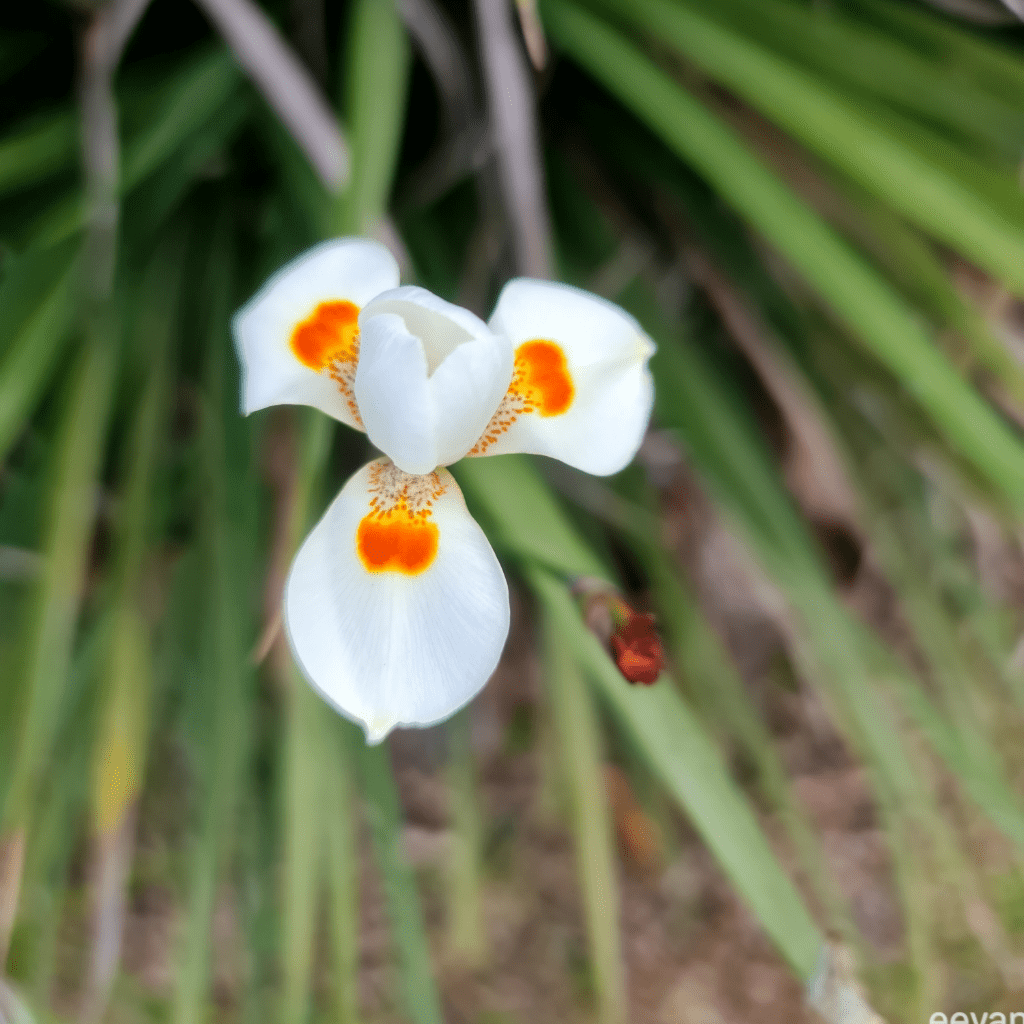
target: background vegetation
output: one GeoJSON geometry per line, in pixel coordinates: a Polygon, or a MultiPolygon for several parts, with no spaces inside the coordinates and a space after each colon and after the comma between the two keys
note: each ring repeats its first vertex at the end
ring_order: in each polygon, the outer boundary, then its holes
{"type": "MultiPolygon", "coordinates": [[[[379,236],[399,254],[405,277],[484,314],[511,275],[555,276],[609,296],[632,311],[658,343],[654,431],[637,466],[601,482],[513,457],[469,460],[454,471],[520,595],[514,644],[532,643],[542,674],[538,698],[502,721],[504,747],[529,757],[536,813],[570,830],[582,933],[572,1014],[610,1024],[641,1013],[642,983],[624,968],[619,839],[635,847],[655,835],[666,863],[692,828],[816,1008],[831,1020],[863,990],[886,1020],[920,1020],[967,993],[990,1009],[1022,990],[1022,608],[1024,236],[1024,46],[1012,14],[978,0],[942,4],[956,16],[901,0],[559,0],[505,2],[246,0],[79,2],[6,6],[0,16],[0,957],[0,1019],[98,1021],[519,1020],[508,1010],[459,1011],[437,965],[454,961],[486,977],[490,953],[485,903],[503,827],[480,794],[483,759],[469,711],[433,733],[434,765],[448,795],[446,871],[431,884],[411,869],[392,759],[327,710],[297,676],[277,633],[280,585],[295,545],[346,476],[369,456],[364,437],[297,410],[241,418],[228,318],[269,273],[319,238],[354,233],[379,236]],[[881,955],[800,797],[766,702],[736,667],[705,594],[668,530],[680,512],[679,473],[695,483],[756,585],[754,603],[782,639],[770,685],[808,697],[864,777],[901,920],[895,951],[881,955]],[[672,666],[653,688],[630,687],[584,620],[570,584],[578,576],[602,578],[656,611],[672,666]],[[150,986],[126,969],[126,907],[159,890],[175,923],[167,977],[150,986]],[[389,924],[387,997],[368,1009],[359,995],[361,896],[370,872],[389,924]],[[854,582],[868,574],[883,608],[858,605],[854,582]],[[622,786],[635,821],[623,827],[622,786]]],[[[727,570],[708,541],[711,575],[727,570]]]]}

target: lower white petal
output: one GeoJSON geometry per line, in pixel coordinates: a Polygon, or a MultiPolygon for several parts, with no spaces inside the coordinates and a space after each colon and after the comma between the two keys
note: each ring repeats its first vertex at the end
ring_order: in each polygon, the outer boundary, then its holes
{"type": "Polygon", "coordinates": [[[351,426],[361,427],[353,386],[358,356],[358,313],[363,306],[381,292],[394,288],[399,279],[399,269],[389,251],[377,242],[358,238],[339,238],[317,245],[279,270],[233,318],[233,331],[242,368],[242,411],[247,414],[274,404],[299,404],[312,406],[351,426]]]}
{"type": "Polygon", "coordinates": [[[403,287],[384,294],[369,304],[360,316],[360,359],[353,388],[369,439],[407,473],[422,474],[462,458],[476,442],[507,389],[512,373],[512,353],[508,339],[494,335],[478,317],[419,288],[403,287]]]}
{"type": "Polygon", "coordinates": [[[484,533],[469,514],[457,484],[445,469],[419,477],[406,474],[384,458],[355,473],[298,550],[285,591],[284,613],[290,645],[306,678],[340,712],[363,726],[369,742],[379,742],[395,726],[433,724],[450,716],[483,687],[497,665],[509,628],[507,581],[484,533]]]}
{"type": "Polygon", "coordinates": [[[512,383],[471,455],[485,455],[521,452],[551,456],[589,473],[607,475],[623,469],[635,455],[645,432],[653,403],[653,381],[647,365],[656,348],[635,319],[619,307],[599,297],[566,285],[518,278],[504,287],[490,322],[492,330],[509,338],[516,355],[512,383]]]}

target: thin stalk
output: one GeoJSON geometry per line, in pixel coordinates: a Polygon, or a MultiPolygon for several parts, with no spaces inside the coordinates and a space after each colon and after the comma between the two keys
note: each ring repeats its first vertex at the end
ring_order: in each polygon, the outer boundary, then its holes
{"type": "Polygon", "coordinates": [[[144,565],[158,458],[167,418],[171,355],[184,256],[175,237],[153,258],[139,292],[137,324],[138,349],[146,353],[141,393],[126,441],[123,472],[124,490],[113,558],[109,645],[104,653],[98,728],[92,768],[92,821],[97,881],[94,905],[92,956],[81,1016],[82,1021],[98,1020],[103,1014],[120,957],[125,890],[134,848],[136,808],[143,786],[149,736],[152,678],[151,625],[143,612],[144,565]]]}
{"type": "Polygon", "coordinates": [[[226,425],[236,416],[233,399],[226,391],[227,324],[233,285],[233,263],[226,244],[228,225],[225,220],[216,226],[209,264],[214,282],[210,303],[205,376],[206,401],[203,409],[201,466],[204,498],[200,512],[200,548],[208,568],[205,658],[201,661],[206,713],[212,724],[207,761],[208,786],[202,798],[199,833],[192,858],[187,929],[172,1005],[173,1024],[196,1024],[204,1018],[212,941],[211,929],[219,883],[223,880],[235,844],[244,761],[251,723],[251,668],[247,655],[248,626],[241,612],[246,603],[245,586],[251,559],[249,538],[254,532],[248,510],[256,507],[258,500],[248,464],[229,448],[226,425]]]}
{"type": "Polygon", "coordinates": [[[412,1024],[442,1024],[443,1020],[414,875],[405,857],[402,842],[402,816],[388,751],[383,744],[368,746],[353,725],[345,729],[356,749],[366,818],[374,848],[392,932],[392,938],[398,962],[399,980],[397,1005],[412,1024]]]}
{"type": "Polygon", "coordinates": [[[581,887],[591,958],[592,977],[597,999],[597,1019],[603,1024],[624,1024],[628,1015],[623,954],[620,935],[620,904],[616,853],[604,779],[604,767],[600,747],[600,728],[592,700],[578,667],[568,649],[557,610],[547,610],[544,626],[543,655],[546,677],[571,807],[578,880],[581,887]]]}
{"type": "Polygon", "coordinates": [[[482,895],[482,867],[483,827],[479,793],[476,783],[476,769],[470,743],[469,713],[462,711],[448,723],[447,732],[449,751],[447,775],[453,846],[449,857],[447,878],[448,922],[448,946],[453,957],[471,967],[479,967],[487,957],[487,939],[484,925],[482,895]]]}
{"type": "Polygon", "coordinates": [[[326,771],[332,781],[331,807],[326,820],[326,860],[329,891],[331,895],[330,918],[332,949],[334,1019],[340,1024],[359,1024],[358,978],[359,960],[359,924],[358,905],[360,886],[357,851],[357,822],[353,813],[356,803],[352,750],[344,735],[346,727],[326,705],[321,704],[324,742],[323,749],[326,771]]]}

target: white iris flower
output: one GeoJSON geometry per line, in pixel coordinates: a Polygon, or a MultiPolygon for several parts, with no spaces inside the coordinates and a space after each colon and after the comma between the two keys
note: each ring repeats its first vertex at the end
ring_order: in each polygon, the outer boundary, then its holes
{"type": "Polygon", "coordinates": [[[426,726],[447,718],[479,692],[498,664],[510,623],[507,585],[496,556],[445,466],[465,457],[519,452],[548,455],[592,474],[607,475],[626,467],[642,440],[654,399],[648,364],[655,347],[631,315],[602,299],[566,285],[517,278],[505,285],[489,323],[419,287],[399,287],[399,268],[385,247],[366,239],[344,238],[319,244],[278,272],[235,316],[233,327],[242,368],[242,406],[245,414],[276,404],[308,404],[365,433],[384,454],[352,476],[299,549],[285,589],[284,614],[289,642],[305,677],[340,713],[364,726],[368,742],[379,742],[395,726],[426,726]]]}

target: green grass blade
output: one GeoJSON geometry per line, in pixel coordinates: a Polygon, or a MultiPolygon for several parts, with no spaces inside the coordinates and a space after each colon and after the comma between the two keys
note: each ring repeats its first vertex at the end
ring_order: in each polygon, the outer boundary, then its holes
{"type": "Polygon", "coordinates": [[[564,576],[599,574],[600,563],[575,533],[558,505],[525,456],[501,456],[464,461],[455,468],[470,506],[521,561],[528,579],[553,617],[559,636],[572,647],[586,672],[599,678],[599,690],[647,758],[652,771],[682,804],[762,923],[801,978],[810,976],[822,940],[793,886],[776,861],[742,796],[728,777],[700,725],[682,702],[676,690],[664,681],[651,688],[629,686],[591,633],[584,626],[564,585],[552,575],[550,551],[563,550],[553,568],[564,576]],[[508,501],[511,491],[518,500],[508,501]],[[505,483],[511,476],[514,488],[505,483]],[[538,535],[548,536],[538,544],[538,535]]]}
{"type": "Polygon", "coordinates": [[[954,330],[966,342],[971,361],[991,372],[1017,401],[1024,406],[1024,369],[995,334],[980,310],[959,292],[950,279],[949,273],[931,246],[888,210],[867,196],[853,195],[843,226],[853,237],[864,241],[895,281],[938,322],[954,330]]]}
{"type": "Polygon", "coordinates": [[[341,233],[374,234],[386,212],[401,140],[410,62],[409,43],[394,0],[356,0],[351,9],[343,107],[354,157],[350,185],[338,198],[334,213],[334,229],[341,233]]]}
{"type": "Polygon", "coordinates": [[[326,833],[327,882],[330,900],[331,955],[334,1017],[338,1024],[359,1024],[358,970],[359,962],[358,903],[360,888],[357,842],[357,814],[351,744],[345,738],[346,725],[339,721],[333,712],[325,706],[321,709],[324,720],[324,776],[330,780],[331,802],[325,825],[326,833]]]}
{"type": "Polygon", "coordinates": [[[143,614],[144,561],[151,519],[155,472],[167,417],[170,370],[170,353],[180,295],[182,255],[173,241],[152,260],[139,293],[135,324],[138,346],[146,355],[139,398],[126,439],[123,503],[112,560],[111,632],[105,655],[92,768],[92,828],[97,884],[93,912],[93,937],[82,1019],[98,1020],[104,1013],[120,959],[125,896],[135,844],[135,818],[144,782],[152,701],[153,665],[150,624],[143,614]]]}
{"type": "MultiPolygon", "coordinates": [[[[309,1007],[317,906],[321,888],[325,834],[319,794],[323,779],[325,712],[321,701],[290,658],[282,658],[276,674],[286,693],[286,731],[283,754],[283,841],[281,951],[283,980],[279,1015],[282,1024],[304,1024],[309,1007]]],[[[310,521],[317,485],[329,454],[332,429],[326,417],[312,413],[306,416],[299,454],[298,480],[287,522],[282,527],[288,531],[289,548],[295,551],[310,521]]],[[[337,919],[341,909],[336,904],[334,910],[337,919]]]]}
{"type": "Polygon", "coordinates": [[[390,923],[400,976],[398,1005],[402,1014],[413,1024],[442,1024],[442,1018],[414,875],[405,858],[402,841],[402,816],[388,751],[383,744],[368,746],[353,725],[346,729],[357,752],[365,814],[374,847],[390,923]]]}
{"type": "Polygon", "coordinates": [[[710,17],[734,28],[756,42],[821,76],[852,98],[858,94],[880,100],[917,117],[955,132],[961,139],[975,141],[1013,161],[1024,143],[1024,120],[1020,106],[991,93],[983,87],[952,73],[946,65],[915,52],[897,35],[875,30],[833,9],[821,10],[784,0],[753,3],[748,0],[731,0],[703,8],[710,17]]]}
{"type": "Polygon", "coordinates": [[[562,514],[552,514],[553,499],[547,489],[539,485],[536,470],[525,456],[505,456],[496,462],[491,458],[465,459],[452,468],[472,512],[486,524],[489,538],[498,549],[510,550],[518,557],[529,559],[565,576],[585,575],[605,579],[608,573],[601,561],[581,539],[562,514]],[[544,526],[533,531],[518,531],[512,524],[530,521],[544,526]],[[495,515],[496,508],[508,509],[508,515],[495,515]]]}
{"type": "Polygon", "coordinates": [[[320,788],[323,782],[320,766],[321,701],[289,661],[288,681],[290,702],[285,758],[285,795],[282,938],[282,980],[280,1014],[281,1024],[303,1024],[308,1014],[323,843],[323,818],[320,788]]]}
{"type": "MultiPolygon", "coordinates": [[[[13,769],[0,816],[0,849],[27,831],[40,781],[51,753],[55,727],[66,683],[85,574],[88,547],[95,515],[95,488],[104,446],[117,353],[112,324],[107,322],[94,329],[73,370],[56,448],[52,491],[44,544],[45,568],[36,592],[26,643],[22,682],[23,705],[15,747],[13,769]]],[[[8,936],[0,934],[0,950],[6,950],[8,936]]]]}
{"type": "Polygon", "coordinates": [[[200,512],[200,545],[207,570],[203,657],[201,663],[202,716],[211,723],[204,732],[207,747],[201,759],[202,777],[206,784],[202,793],[198,832],[192,856],[187,927],[171,1009],[172,1024],[198,1024],[205,1019],[212,947],[212,925],[218,887],[225,877],[234,849],[243,780],[243,769],[252,716],[252,672],[249,654],[251,623],[246,613],[255,544],[255,518],[260,505],[248,451],[249,423],[239,423],[235,402],[235,377],[224,365],[230,356],[229,321],[233,279],[233,255],[226,244],[226,223],[217,224],[208,263],[211,285],[206,351],[206,400],[202,425],[201,460],[204,499],[200,512]]]}
{"type": "Polygon", "coordinates": [[[613,30],[565,0],[553,0],[544,8],[551,36],[630,107],[684,159],[688,161],[785,254],[872,352],[903,381],[958,448],[1018,507],[1024,507],[1024,449],[993,411],[960,379],[932,345],[915,318],[884,280],[747,150],[734,133],[613,30]]]}
{"type": "Polygon", "coordinates": [[[79,152],[79,140],[77,120],[73,111],[62,109],[34,118],[28,123],[15,129],[0,141],[0,196],[29,185],[35,185],[47,177],[73,167],[79,152]]]}
{"type": "Polygon", "coordinates": [[[913,965],[919,981],[918,1008],[927,1005],[936,975],[930,948],[931,911],[922,896],[929,872],[914,844],[929,836],[940,842],[949,830],[935,803],[929,771],[893,702],[892,690],[880,682],[873,647],[837,599],[805,528],[793,511],[758,434],[695,346],[669,341],[649,294],[644,301],[627,296],[626,304],[661,343],[654,364],[658,414],[664,424],[679,429],[716,501],[782,592],[792,610],[794,630],[792,653],[801,674],[824,688],[837,723],[868,767],[880,807],[890,824],[887,833],[892,848],[908,924],[913,965]],[[777,529],[766,534],[761,523],[765,516],[777,529]],[[739,465],[756,474],[752,481],[736,471],[739,465]]]}
{"type": "Polygon", "coordinates": [[[1017,52],[1009,47],[964,30],[954,22],[920,6],[886,0],[843,0],[844,7],[863,16],[929,57],[945,63],[963,77],[979,84],[1012,103],[1019,104],[1024,86],[1024,63],[1017,52]]]}
{"type": "Polygon", "coordinates": [[[685,692],[693,695],[703,718],[712,722],[740,745],[756,768],[763,795],[779,811],[802,865],[823,907],[829,911],[833,928],[851,941],[857,938],[848,908],[827,871],[821,845],[790,787],[788,775],[768,730],[748,696],[747,690],[716,632],[705,617],[670,552],[658,540],[660,525],[651,496],[639,473],[620,475],[620,488],[625,492],[638,492],[634,501],[591,481],[573,488],[575,497],[587,508],[624,534],[647,576],[660,627],[679,678],[685,681],[685,692]]]}
{"type": "MultiPolygon", "coordinates": [[[[135,112],[133,129],[125,131],[120,180],[120,191],[122,196],[132,191],[193,140],[195,133],[217,116],[236,94],[242,82],[241,72],[227,52],[218,48],[191,55],[165,80],[146,94],[135,112]]],[[[68,239],[84,226],[85,214],[84,200],[76,190],[60,197],[31,223],[25,235],[39,245],[52,245],[68,239]]]]}
{"type": "Polygon", "coordinates": [[[132,189],[167,160],[200,128],[224,106],[240,87],[242,80],[241,71],[229,53],[220,47],[209,52],[198,54],[183,63],[155,94],[140,117],[141,128],[125,140],[122,168],[122,192],[132,189]]]}
{"type": "MultiPolygon", "coordinates": [[[[0,345],[0,464],[2,464],[45,388],[62,349],[69,339],[77,314],[77,269],[66,246],[64,250],[47,250],[40,259],[34,255],[23,257],[23,262],[31,262],[31,276],[36,279],[36,292],[41,291],[38,304],[30,315],[21,319],[16,308],[23,300],[22,294],[12,294],[6,288],[0,295],[0,309],[14,322],[21,321],[14,334],[5,339],[7,345],[0,345]]],[[[33,288],[33,282],[25,281],[19,273],[17,279],[18,288],[33,288]]]]}
{"type": "Polygon", "coordinates": [[[114,340],[106,334],[95,337],[82,353],[71,382],[57,450],[51,508],[46,536],[46,567],[36,596],[32,630],[29,636],[25,694],[27,699],[14,777],[6,795],[2,820],[5,828],[25,821],[52,734],[52,725],[64,685],[84,577],[87,546],[94,518],[94,490],[106,429],[116,356],[114,340]]]}
{"type": "Polygon", "coordinates": [[[744,797],[725,771],[717,751],[675,688],[665,679],[651,687],[630,686],[592,633],[585,627],[567,591],[554,577],[540,569],[529,569],[528,579],[547,609],[558,632],[617,719],[647,758],[650,768],[683,807],[729,877],[799,978],[808,979],[813,972],[823,940],[794,886],[776,860],[744,797]]]}
{"type": "Polygon", "coordinates": [[[144,240],[157,236],[162,226],[191,186],[202,179],[204,171],[219,157],[226,157],[228,148],[245,127],[252,110],[252,96],[240,89],[230,95],[225,103],[187,137],[153,173],[144,178],[124,201],[124,229],[127,240],[144,240]]]}
{"type": "Polygon", "coordinates": [[[662,0],[641,0],[633,5],[615,5],[654,35],[675,48],[847,174],[900,210],[906,217],[995,275],[1016,293],[1024,295],[1024,229],[1009,222],[979,196],[949,176],[847,98],[753,42],[715,23],[695,8],[662,0]]]}
{"type": "Polygon", "coordinates": [[[487,937],[484,925],[482,891],[483,817],[476,777],[477,768],[471,747],[469,713],[463,710],[450,720],[446,729],[449,757],[446,775],[454,846],[449,857],[447,876],[447,927],[448,949],[455,959],[471,968],[482,967],[487,955],[487,937]]]}
{"type": "MultiPolygon", "coordinates": [[[[19,909],[18,931],[37,937],[29,944],[34,948],[18,973],[13,955],[9,960],[10,973],[33,995],[37,1005],[44,1004],[58,963],[57,941],[69,870],[82,837],[79,829],[68,825],[81,821],[88,808],[95,703],[100,661],[109,640],[109,617],[89,626],[73,658],[65,703],[61,709],[54,747],[62,752],[59,760],[51,765],[38,799],[38,813],[33,819],[26,857],[22,904],[19,909]]],[[[16,931],[13,946],[19,945],[16,931]]]]}
{"type": "Polygon", "coordinates": [[[621,909],[618,882],[618,865],[607,799],[599,723],[585,682],[566,644],[560,609],[547,607],[544,626],[543,666],[570,805],[579,884],[581,889],[590,950],[591,972],[597,999],[597,1019],[603,1024],[621,1024],[628,1014],[619,923],[621,909]]]}
{"type": "MultiPolygon", "coordinates": [[[[282,930],[284,983],[282,994],[282,1022],[301,1024],[309,1010],[314,942],[319,914],[319,895],[326,876],[332,946],[334,1003],[338,1021],[356,1021],[358,1010],[358,882],[355,837],[355,811],[349,749],[358,740],[344,734],[345,728],[334,711],[321,701],[289,659],[288,672],[290,703],[286,758],[284,909],[282,930]],[[329,793],[329,815],[324,814],[324,792],[329,793]]],[[[413,990],[423,996],[414,978],[413,990]]]]}

